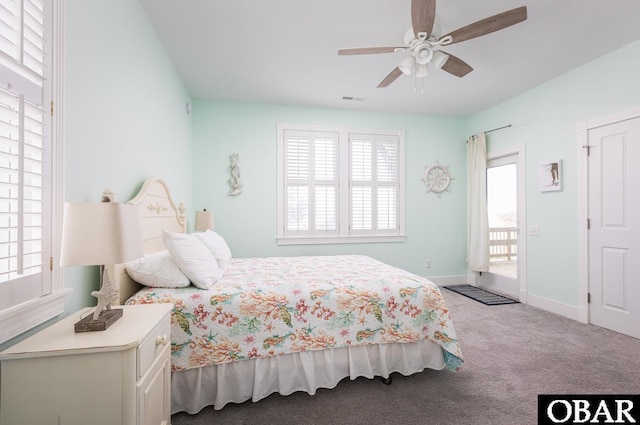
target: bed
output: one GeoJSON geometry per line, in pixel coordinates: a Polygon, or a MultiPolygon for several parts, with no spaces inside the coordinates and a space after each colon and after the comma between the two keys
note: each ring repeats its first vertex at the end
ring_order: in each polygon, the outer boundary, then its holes
{"type": "MultiPolygon", "coordinates": [[[[183,205],[176,206],[163,179],[148,178],[130,203],[138,207],[146,257],[134,263],[110,265],[108,271],[118,291],[121,304],[172,303],[172,414],[183,411],[194,414],[209,405],[221,410],[226,404],[260,400],[273,393],[285,395],[302,390],[312,395],[320,388],[334,388],[343,378],[374,377],[389,378],[391,373],[414,374],[427,368],[456,370],[462,365],[463,359],[449,311],[438,287],[428,280],[366,256],[356,255],[249,258],[233,258],[222,236],[211,230],[199,234],[186,234],[186,211],[183,205]],[[161,257],[164,268],[169,257],[179,269],[192,267],[183,263],[199,256],[189,251],[175,252],[174,240],[168,241],[169,236],[192,243],[198,237],[220,266],[220,255],[202,237],[212,237],[227,250],[222,257],[224,263],[211,286],[202,286],[198,275],[191,282],[174,284],[139,276],[138,266],[148,267],[161,257]]],[[[176,280],[164,270],[161,279],[176,280]]]]}

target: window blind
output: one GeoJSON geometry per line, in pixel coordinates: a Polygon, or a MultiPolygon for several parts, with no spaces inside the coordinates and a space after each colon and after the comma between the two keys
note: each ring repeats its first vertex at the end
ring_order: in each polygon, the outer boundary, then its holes
{"type": "Polygon", "coordinates": [[[350,134],[350,163],[351,229],[354,234],[371,235],[397,231],[399,210],[398,200],[399,180],[399,142],[396,137],[364,134],[350,134]]]}
{"type": "Polygon", "coordinates": [[[57,238],[61,224],[62,194],[61,170],[58,166],[62,160],[62,101],[58,106],[54,117],[53,100],[63,93],[62,61],[64,0],[0,0],[0,342],[6,341],[64,312],[64,297],[69,291],[65,286],[55,256],[59,249],[57,238]]]}
{"type": "Polygon", "coordinates": [[[403,137],[403,131],[373,130],[361,130],[353,131],[347,128],[278,124],[278,244],[287,244],[397,242],[404,240],[403,137]]]}
{"type": "Polygon", "coordinates": [[[43,216],[46,212],[44,190],[47,170],[45,129],[47,125],[44,108],[43,93],[46,80],[45,26],[45,9],[43,0],[3,0],[0,4],[0,85],[4,87],[0,91],[0,283],[39,274],[43,271],[43,216]]]}
{"type": "Polygon", "coordinates": [[[286,130],[284,134],[284,179],[286,202],[286,222],[285,235],[306,236],[337,233],[337,149],[338,139],[337,134],[328,132],[321,132],[286,130]]]}

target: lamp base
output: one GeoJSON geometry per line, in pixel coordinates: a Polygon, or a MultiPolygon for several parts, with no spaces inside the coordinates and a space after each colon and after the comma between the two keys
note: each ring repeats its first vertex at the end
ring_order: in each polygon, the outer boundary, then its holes
{"type": "Polygon", "coordinates": [[[75,323],[74,327],[75,333],[99,331],[103,331],[105,330],[119,319],[123,314],[123,309],[112,308],[111,310],[106,310],[102,311],[97,319],[93,321],[93,313],[92,313],[75,323]]]}

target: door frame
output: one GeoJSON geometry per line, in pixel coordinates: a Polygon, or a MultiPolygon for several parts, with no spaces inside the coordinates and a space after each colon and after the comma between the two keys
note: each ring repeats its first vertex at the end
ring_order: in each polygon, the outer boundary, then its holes
{"type": "Polygon", "coordinates": [[[491,160],[517,155],[516,165],[517,169],[517,224],[518,232],[517,273],[519,285],[519,301],[525,305],[527,302],[527,272],[526,261],[527,257],[526,250],[527,242],[526,237],[527,233],[526,212],[526,153],[525,144],[518,144],[503,149],[487,152],[487,162],[491,160]]]}
{"type": "Polygon", "coordinates": [[[579,298],[577,316],[577,320],[583,323],[590,323],[588,298],[589,288],[589,261],[588,213],[589,192],[588,181],[588,136],[589,130],[640,117],[640,107],[630,109],[605,116],[577,123],[578,175],[578,236],[579,298]]]}

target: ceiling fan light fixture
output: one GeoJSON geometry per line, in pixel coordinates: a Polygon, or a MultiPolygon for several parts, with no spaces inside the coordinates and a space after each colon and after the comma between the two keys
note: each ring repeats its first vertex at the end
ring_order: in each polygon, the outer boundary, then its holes
{"type": "Polygon", "coordinates": [[[428,63],[432,59],[434,52],[428,44],[422,44],[417,46],[414,51],[416,63],[423,65],[428,63]]]}
{"type": "Polygon", "coordinates": [[[437,69],[441,69],[444,64],[446,63],[450,56],[440,51],[434,51],[433,53],[433,57],[431,62],[433,66],[437,69]]]}
{"type": "Polygon", "coordinates": [[[427,77],[429,74],[428,69],[428,65],[426,64],[416,64],[415,69],[415,76],[416,78],[420,78],[427,77]]]}
{"type": "Polygon", "coordinates": [[[402,73],[406,75],[410,75],[412,74],[416,64],[416,59],[412,56],[407,56],[398,66],[398,68],[402,73]]]}

